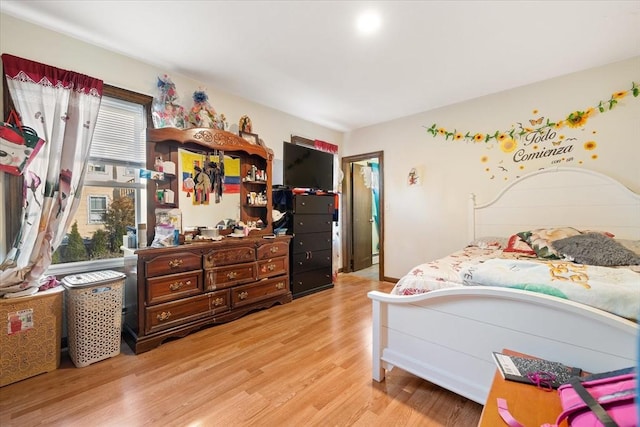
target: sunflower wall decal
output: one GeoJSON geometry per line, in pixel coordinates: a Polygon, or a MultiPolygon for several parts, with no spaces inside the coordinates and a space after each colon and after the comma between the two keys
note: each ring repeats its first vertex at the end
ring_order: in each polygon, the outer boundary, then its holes
{"type": "Polygon", "coordinates": [[[426,129],[433,137],[443,137],[447,140],[483,143],[485,148],[492,151],[481,156],[479,160],[490,179],[502,178],[506,181],[515,174],[515,178],[528,169],[533,170],[548,166],[557,166],[570,163],[582,165],[587,161],[598,160],[597,143],[594,139],[597,131],[592,131],[588,140],[580,144],[577,137],[570,137],[577,130],[584,131],[590,119],[597,114],[611,111],[619,101],[629,95],[637,98],[640,93],[640,87],[633,81],[630,89],[616,92],[607,101],[599,101],[595,106],[571,112],[562,119],[553,121],[543,115],[536,108],[532,112],[532,117],[523,122],[518,122],[510,129],[491,133],[450,131],[435,124],[426,129]]]}
{"type": "Polygon", "coordinates": [[[622,99],[629,95],[637,98],[640,93],[640,88],[636,82],[632,82],[632,85],[630,89],[619,91],[611,95],[609,99],[605,101],[600,101],[594,106],[571,112],[562,119],[551,121],[543,116],[538,118],[529,119],[530,126],[523,126],[522,122],[504,131],[497,130],[491,133],[451,130],[434,124],[425,130],[434,137],[443,137],[447,140],[459,141],[464,140],[470,142],[490,142],[508,137],[515,140],[521,138],[528,133],[537,132],[541,132],[547,129],[560,129],[566,126],[572,128],[576,128],[585,126],[590,118],[599,113],[604,113],[612,110],[618,103],[622,99]]]}

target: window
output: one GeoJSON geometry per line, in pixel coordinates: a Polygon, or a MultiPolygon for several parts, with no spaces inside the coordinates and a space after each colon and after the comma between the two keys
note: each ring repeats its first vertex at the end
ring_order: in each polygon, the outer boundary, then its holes
{"type": "Polygon", "coordinates": [[[89,224],[104,224],[105,222],[107,211],[107,196],[88,196],[88,205],[89,209],[88,216],[89,220],[88,221],[89,224]]]}
{"type": "Polygon", "coordinates": [[[107,173],[105,165],[101,164],[97,164],[89,163],[88,166],[88,173],[91,174],[99,174],[106,175],[107,173]]]}
{"type": "Polygon", "coordinates": [[[124,255],[121,249],[124,236],[136,229],[136,224],[146,222],[146,180],[140,178],[139,170],[146,167],[145,134],[152,98],[109,86],[105,86],[92,143],[79,206],[65,238],[53,257],[54,266],[50,269],[55,273],[68,272],[83,268],[79,262],[100,262],[100,268],[110,266],[106,260],[120,258],[124,255]]]}

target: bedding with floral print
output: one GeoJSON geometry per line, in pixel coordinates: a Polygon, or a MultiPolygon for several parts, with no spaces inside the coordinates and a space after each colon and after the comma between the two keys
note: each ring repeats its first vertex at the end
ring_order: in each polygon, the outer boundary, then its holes
{"type": "Polygon", "coordinates": [[[506,248],[503,249],[503,252],[508,253],[514,253],[521,254],[527,256],[532,256],[536,258],[537,254],[519,235],[515,234],[510,237],[506,248]]]}
{"type": "Polygon", "coordinates": [[[517,233],[517,235],[531,247],[539,258],[554,259],[560,259],[563,257],[550,245],[553,241],[577,235],[582,234],[579,230],[571,227],[559,227],[557,228],[541,228],[517,233]]]}

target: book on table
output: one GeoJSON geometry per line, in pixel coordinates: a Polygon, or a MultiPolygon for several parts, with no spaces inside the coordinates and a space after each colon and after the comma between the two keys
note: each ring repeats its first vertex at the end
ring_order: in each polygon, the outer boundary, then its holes
{"type": "Polygon", "coordinates": [[[538,358],[514,356],[497,352],[493,352],[493,357],[498,367],[498,370],[504,379],[534,385],[540,385],[529,378],[529,373],[533,375],[543,373],[547,373],[552,375],[554,379],[549,382],[552,388],[557,388],[561,385],[567,383],[571,377],[577,376],[581,376],[582,372],[581,368],[571,367],[561,363],[538,358]]]}

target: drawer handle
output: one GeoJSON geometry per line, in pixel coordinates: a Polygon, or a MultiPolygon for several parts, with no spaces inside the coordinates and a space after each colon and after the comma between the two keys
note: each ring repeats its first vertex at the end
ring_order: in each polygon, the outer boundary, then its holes
{"type": "Polygon", "coordinates": [[[227,273],[227,278],[230,279],[235,279],[237,277],[237,273],[234,271],[230,271],[232,272],[227,273]]]}
{"type": "Polygon", "coordinates": [[[170,268],[176,268],[182,265],[183,264],[183,260],[181,259],[175,259],[171,261],[170,260],[168,264],[170,268]]]}
{"type": "Polygon", "coordinates": [[[160,322],[168,320],[171,316],[171,312],[169,311],[165,312],[163,312],[159,314],[156,316],[158,321],[160,321],[160,322]]]}
{"type": "Polygon", "coordinates": [[[277,253],[279,250],[279,248],[274,246],[275,247],[271,247],[270,250],[271,253],[277,253]]]}
{"type": "Polygon", "coordinates": [[[217,307],[224,305],[224,299],[222,298],[216,298],[215,300],[214,298],[213,304],[216,308],[217,307]]]}
{"type": "MultiPolygon", "coordinates": [[[[182,282],[176,282],[171,284],[170,283],[169,289],[172,291],[176,291],[181,289],[184,285],[184,283],[182,282]]],[[[192,283],[189,281],[187,281],[186,285],[190,285],[192,283]]]]}
{"type": "Polygon", "coordinates": [[[247,298],[249,294],[247,294],[249,293],[245,291],[238,293],[238,298],[241,300],[243,300],[247,298]]]}
{"type": "Polygon", "coordinates": [[[281,290],[285,288],[285,284],[282,282],[278,282],[276,285],[276,289],[281,290]]]}

